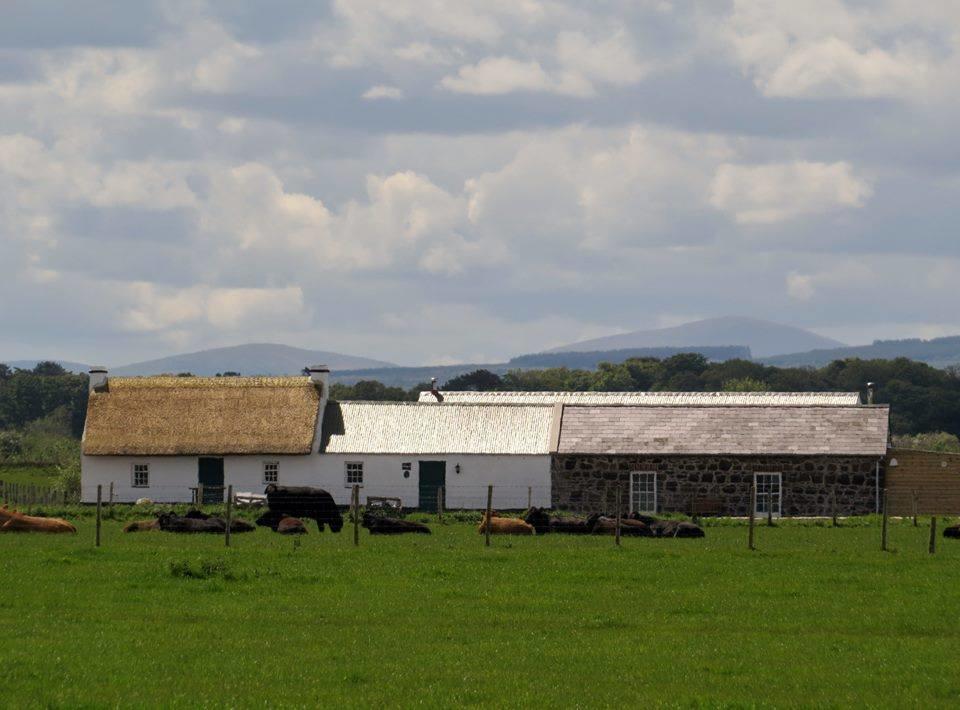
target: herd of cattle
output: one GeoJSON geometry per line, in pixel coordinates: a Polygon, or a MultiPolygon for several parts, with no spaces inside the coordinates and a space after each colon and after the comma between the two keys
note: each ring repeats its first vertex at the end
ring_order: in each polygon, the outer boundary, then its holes
{"type": "MultiPolygon", "coordinates": [[[[314,520],[321,532],[328,525],[333,532],[339,532],[344,526],[343,518],[332,496],[326,490],[310,487],[279,486],[273,483],[266,488],[267,511],[256,520],[256,524],[286,535],[307,533],[306,520],[314,520]]],[[[485,514],[478,528],[479,533],[503,534],[524,535],[555,533],[609,535],[615,534],[618,527],[617,519],[609,515],[598,513],[585,517],[559,515],[542,508],[532,507],[519,519],[485,514]]],[[[212,516],[193,509],[182,516],[172,512],[159,513],[154,519],[129,522],[124,528],[124,532],[157,530],[176,533],[197,533],[226,534],[227,522],[224,518],[212,516]]],[[[631,513],[619,521],[620,534],[624,536],[651,537],[703,538],[705,533],[701,527],[691,522],[660,519],[638,513],[631,513]]],[[[4,504],[0,509],[0,532],[76,533],[76,527],[62,519],[26,515],[9,509],[4,504]]],[[[430,529],[424,524],[408,520],[378,515],[368,511],[362,517],[362,525],[372,534],[431,534],[430,529]]],[[[229,522],[231,533],[252,532],[256,527],[243,520],[233,519],[229,522]]],[[[960,524],[944,529],[943,537],[960,539],[960,524]]]]}

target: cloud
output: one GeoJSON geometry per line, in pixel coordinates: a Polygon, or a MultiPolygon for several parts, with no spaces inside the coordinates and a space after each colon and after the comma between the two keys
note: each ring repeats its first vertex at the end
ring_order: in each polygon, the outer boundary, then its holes
{"type": "Polygon", "coordinates": [[[553,81],[536,61],[521,61],[507,57],[488,57],[473,65],[461,66],[456,76],[446,76],[439,82],[442,87],[455,92],[482,95],[504,94],[519,91],[548,91],[554,89],[553,81]]]}
{"type": "Polygon", "coordinates": [[[711,185],[710,202],[716,208],[732,214],[739,224],[769,224],[843,208],[860,208],[873,193],[868,181],[855,175],[852,166],[845,162],[826,163],[797,161],[796,162],[759,165],[723,164],[718,167],[711,185]]]}
{"type": "Polygon", "coordinates": [[[362,98],[370,100],[383,99],[387,99],[398,100],[403,98],[403,94],[402,90],[396,87],[383,85],[375,85],[366,90],[362,95],[362,98]]]}

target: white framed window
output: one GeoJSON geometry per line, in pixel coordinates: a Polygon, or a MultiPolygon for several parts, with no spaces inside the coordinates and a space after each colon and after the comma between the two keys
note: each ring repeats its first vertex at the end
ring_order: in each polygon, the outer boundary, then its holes
{"type": "Polygon", "coordinates": [[[275,461],[265,461],[263,464],[263,483],[265,484],[278,483],[279,479],[279,462],[275,461]]]}
{"type": "Polygon", "coordinates": [[[781,516],[782,485],[781,473],[774,473],[754,473],[754,483],[756,487],[756,514],[766,516],[769,508],[774,516],[781,516]]]}
{"type": "Polygon", "coordinates": [[[136,488],[145,488],[149,487],[149,464],[145,463],[133,464],[132,471],[132,486],[136,488]]]}
{"type": "Polygon", "coordinates": [[[631,472],[630,512],[657,513],[657,472],[631,472]]]}
{"type": "Polygon", "coordinates": [[[363,462],[345,462],[345,485],[349,486],[358,485],[363,485],[363,477],[364,469],[363,462]]]}

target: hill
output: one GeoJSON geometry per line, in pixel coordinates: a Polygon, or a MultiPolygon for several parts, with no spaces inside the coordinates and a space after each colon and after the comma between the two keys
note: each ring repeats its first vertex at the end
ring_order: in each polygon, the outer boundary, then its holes
{"type": "Polygon", "coordinates": [[[749,348],[755,357],[759,358],[787,353],[829,348],[844,347],[843,343],[800,328],[758,319],[732,316],[700,320],[669,328],[639,331],[586,340],[554,348],[547,352],[596,351],[628,348],[659,347],[725,346],[737,345],[749,348]]]}
{"type": "Polygon", "coordinates": [[[763,358],[763,363],[780,367],[821,367],[835,360],[858,358],[867,360],[876,359],[889,359],[904,357],[936,367],[944,367],[960,363],[960,335],[925,340],[921,339],[878,340],[869,345],[839,348],[821,349],[763,358]]]}
{"type": "Polygon", "coordinates": [[[299,374],[305,366],[313,364],[326,364],[333,370],[349,370],[361,368],[385,368],[394,367],[390,362],[326,351],[310,350],[277,344],[254,343],[228,347],[218,348],[183,354],[111,368],[111,373],[117,375],[151,375],[186,372],[199,376],[211,376],[224,371],[239,372],[244,375],[284,375],[299,374]]]}

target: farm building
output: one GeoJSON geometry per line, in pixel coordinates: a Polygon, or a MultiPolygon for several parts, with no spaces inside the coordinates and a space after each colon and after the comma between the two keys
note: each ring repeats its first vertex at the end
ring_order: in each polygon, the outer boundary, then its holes
{"type": "Polygon", "coordinates": [[[222,500],[224,488],[259,493],[269,483],[318,486],[329,490],[339,504],[348,504],[353,484],[362,486],[362,496],[399,498],[404,507],[435,508],[440,487],[445,507],[482,508],[488,485],[495,485],[494,506],[507,509],[538,505],[581,511],[612,510],[618,488],[626,508],[644,511],[698,511],[735,515],[747,514],[754,482],[760,492],[756,511],[790,515],[828,515],[834,500],[841,515],[876,511],[885,468],[888,413],[886,406],[861,405],[858,393],[660,393],[424,392],[418,402],[328,402],[328,370],[318,365],[303,377],[148,378],[109,378],[103,369],[91,372],[91,393],[82,447],[82,494],[85,501],[95,500],[97,486],[112,487],[115,500],[190,501],[202,490],[206,501],[222,500]]]}

